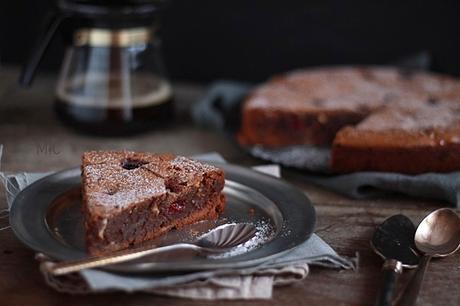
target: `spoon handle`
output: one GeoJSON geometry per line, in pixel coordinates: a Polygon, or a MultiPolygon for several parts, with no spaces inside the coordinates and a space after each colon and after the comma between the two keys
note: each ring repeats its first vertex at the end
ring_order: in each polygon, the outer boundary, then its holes
{"type": "Polygon", "coordinates": [[[396,280],[398,275],[402,273],[402,262],[392,259],[387,259],[383,266],[383,285],[375,303],[376,306],[390,306],[393,296],[395,288],[396,280]]]}
{"type": "Polygon", "coordinates": [[[411,306],[415,305],[424,278],[425,272],[431,259],[431,256],[423,256],[415,273],[409,281],[398,297],[395,301],[394,306],[411,306]]]}
{"type": "Polygon", "coordinates": [[[56,263],[47,263],[42,266],[45,271],[54,275],[62,275],[83,270],[85,269],[96,268],[114,264],[126,262],[141,258],[150,255],[161,252],[185,248],[194,248],[194,245],[183,243],[160,247],[152,246],[148,248],[141,248],[118,252],[108,255],[88,258],[77,260],[67,261],[56,263]]]}

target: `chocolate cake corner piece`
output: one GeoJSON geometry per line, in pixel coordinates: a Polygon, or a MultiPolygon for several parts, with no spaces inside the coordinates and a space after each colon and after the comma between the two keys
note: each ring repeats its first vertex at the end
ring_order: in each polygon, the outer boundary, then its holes
{"type": "Polygon", "coordinates": [[[168,154],[154,154],[130,152],[100,152],[94,151],[83,154],[82,161],[82,191],[83,203],[82,207],[86,237],[87,252],[92,255],[99,255],[126,248],[156,237],[174,228],[178,228],[205,219],[215,219],[223,212],[225,200],[222,191],[224,184],[224,174],[221,169],[182,157],[178,157],[168,154]]]}

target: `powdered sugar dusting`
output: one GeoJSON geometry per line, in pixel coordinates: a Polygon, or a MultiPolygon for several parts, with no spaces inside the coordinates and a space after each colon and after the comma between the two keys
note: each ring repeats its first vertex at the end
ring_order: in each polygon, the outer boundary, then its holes
{"type": "Polygon", "coordinates": [[[96,164],[87,166],[83,169],[86,179],[86,183],[84,187],[87,191],[88,203],[93,203],[99,205],[111,207],[117,206],[120,207],[136,202],[142,201],[150,197],[160,195],[166,192],[165,184],[163,179],[158,177],[146,170],[141,168],[123,171],[118,169],[121,166],[113,165],[96,164]]]}
{"type": "Polygon", "coordinates": [[[217,168],[211,165],[199,162],[199,161],[189,159],[185,157],[181,156],[178,156],[172,160],[171,163],[172,166],[180,167],[182,170],[188,173],[195,173],[199,172],[200,173],[210,171],[217,170],[217,168]]]}
{"type": "Polygon", "coordinates": [[[255,224],[257,232],[256,232],[255,236],[246,242],[233,248],[226,252],[221,254],[208,256],[209,258],[218,259],[226,258],[244,254],[257,248],[261,246],[273,238],[275,233],[273,227],[268,221],[260,220],[255,224]]]}
{"type": "Polygon", "coordinates": [[[361,67],[349,68],[326,68],[295,71],[273,79],[255,90],[244,104],[245,109],[281,110],[290,111],[341,111],[345,110],[357,112],[368,112],[386,105],[391,102],[412,100],[422,102],[434,97],[441,99],[460,96],[460,82],[452,78],[432,74],[416,73],[406,73],[396,69],[386,68],[369,68],[361,67]]]}
{"type": "Polygon", "coordinates": [[[459,115],[460,111],[460,105],[454,102],[432,105],[428,103],[423,104],[419,103],[414,104],[407,101],[402,104],[396,104],[392,107],[381,110],[374,113],[368,117],[356,127],[360,130],[374,130],[372,131],[395,129],[400,129],[408,131],[415,130],[446,128],[460,125],[460,119],[459,115]]]}
{"type": "Polygon", "coordinates": [[[100,152],[94,151],[83,154],[83,186],[89,208],[97,206],[99,210],[108,211],[122,208],[126,206],[165,195],[170,195],[172,191],[168,188],[172,178],[177,181],[184,182],[198,186],[203,175],[210,171],[221,171],[215,167],[180,156],[176,157],[168,154],[154,154],[123,151],[119,152],[100,152]]]}

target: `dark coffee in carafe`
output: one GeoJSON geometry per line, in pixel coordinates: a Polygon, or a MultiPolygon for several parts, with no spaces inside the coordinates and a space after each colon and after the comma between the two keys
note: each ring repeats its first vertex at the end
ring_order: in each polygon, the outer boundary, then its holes
{"type": "MultiPolygon", "coordinates": [[[[171,85],[165,75],[159,48],[159,41],[153,24],[160,1],[118,1],[112,2],[90,1],[58,1],[60,11],[48,31],[56,31],[62,24],[69,41],[63,60],[60,74],[56,89],[56,98],[55,109],[63,122],[85,132],[104,135],[120,135],[134,133],[160,126],[171,121],[173,106],[173,95],[171,85]]],[[[37,58],[32,58],[22,77],[23,83],[30,83],[33,74],[29,71],[36,68],[37,58]]],[[[44,47],[37,50],[43,51],[44,47]]],[[[42,54],[38,54],[39,60],[42,54]]]]}

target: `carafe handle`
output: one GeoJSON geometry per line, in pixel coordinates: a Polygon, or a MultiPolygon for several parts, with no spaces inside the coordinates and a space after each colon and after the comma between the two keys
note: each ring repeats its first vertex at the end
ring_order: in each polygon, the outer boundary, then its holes
{"type": "Polygon", "coordinates": [[[41,33],[38,38],[25,66],[24,65],[19,78],[19,84],[25,87],[30,86],[33,80],[36,71],[46,51],[63,21],[67,16],[60,14],[55,12],[50,14],[46,19],[42,27],[41,33]]]}

